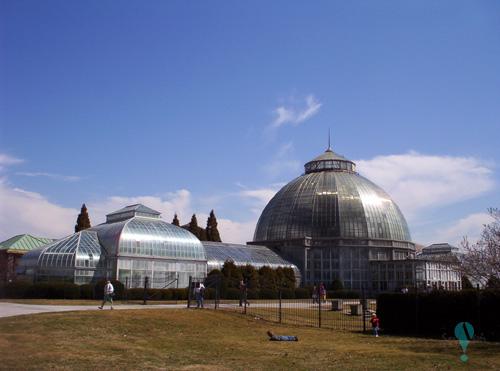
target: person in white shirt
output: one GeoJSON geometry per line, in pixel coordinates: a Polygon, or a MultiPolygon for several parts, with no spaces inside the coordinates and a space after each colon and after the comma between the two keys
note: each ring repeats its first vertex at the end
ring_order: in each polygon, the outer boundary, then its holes
{"type": "Polygon", "coordinates": [[[105,304],[105,303],[109,301],[111,305],[111,311],[113,308],[113,300],[112,298],[114,294],[114,288],[109,279],[104,287],[104,296],[102,304],[98,308],[102,310],[105,304]]]}

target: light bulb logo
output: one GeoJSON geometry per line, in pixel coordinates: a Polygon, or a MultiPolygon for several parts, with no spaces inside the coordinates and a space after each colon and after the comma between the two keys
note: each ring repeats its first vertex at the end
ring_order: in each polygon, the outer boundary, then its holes
{"type": "Polygon", "coordinates": [[[455,335],[459,342],[464,354],[459,357],[462,362],[467,362],[469,357],[465,354],[469,343],[472,339],[474,335],[474,329],[472,325],[468,322],[461,322],[456,325],[455,330],[455,335]]]}

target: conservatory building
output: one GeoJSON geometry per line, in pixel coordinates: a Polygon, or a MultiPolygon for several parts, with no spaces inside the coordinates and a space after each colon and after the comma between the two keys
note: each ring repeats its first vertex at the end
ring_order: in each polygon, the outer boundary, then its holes
{"type": "Polygon", "coordinates": [[[252,244],[267,246],[283,258],[297,265],[301,272],[303,283],[308,284],[323,282],[327,284],[335,280],[340,280],[345,288],[355,290],[372,289],[370,262],[382,260],[403,260],[415,255],[415,246],[412,242],[407,223],[399,208],[386,192],[372,182],[357,173],[355,163],[328,148],[324,153],[305,164],[305,172],[282,188],[269,202],[263,211],[257,224],[252,244]]]}
{"type": "Polygon", "coordinates": [[[160,213],[141,204],[131,205],[107,215],[105,223],[79,232],[30,251],[23,256],[16,271],[17,278],[40,282],[57,280],[85,284],[104,279],[117,279],[128,288],[143,287],[147,277],[149,287],[155,288],[178,287],[188,287],[189,277],[204,278],[211,269],[222,268],[225,261],[231,261],[238,265],[250,264],[257,268],[268,266],[273,268],[282,267],[293,268],[299,283],[300,277],[298,268],[265,246],[254,246],[222,243],[218,242],[200,242],[190,231],[160,220],[160,213]]]}
{"type": "Polygon", "coordinates": [[[21,260],[17,272],[18,278],[25,278],[35,281],[64,280],[80,284],[89,283],[106,278],[117,279],[129,287],[143,287],[145,277],[148,277],[150,287],[158,288],[169,287],[187,287],[190,276],[205,277],[207,267],[205,251],[200,241],[188,231],[160,220],[160,213],[140,204],[129,206],[107,215],[106,223],[79,232],[29,252],[21,260]]]}

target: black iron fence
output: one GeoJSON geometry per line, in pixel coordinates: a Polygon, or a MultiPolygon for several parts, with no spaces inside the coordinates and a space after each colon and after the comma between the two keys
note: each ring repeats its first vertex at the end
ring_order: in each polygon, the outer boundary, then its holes
{"type": "Polygon", "coordinates": [[[275,298],[265,299],[252,298],[244,286],[237,292],[225,290],[217,279],[207,281],[202,278],[196,279],[191,276],[187,304],[188,308],[202,307],[207,309],[229,311],[248,315],[260,319],[277,323],[324,328],[337,330],[360,331],[367,331],[371,330],[370,318],[376,310],[376,299],[364,297],[350,299],[330,298],[312,293],[311,298],[289,298],[290,289],[285,286],[277,289],[275,298]],[[200,289],[201,283],[205,287],[200,289]]]}

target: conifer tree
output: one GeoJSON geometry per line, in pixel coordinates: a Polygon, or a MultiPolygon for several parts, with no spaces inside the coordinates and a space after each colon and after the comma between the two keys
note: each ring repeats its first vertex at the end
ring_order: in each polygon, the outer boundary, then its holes
{"type": "Polygon", "coordinates": [[[211,210],[209,218],[207,220],[206,235],[207,241],[221,242],[221,239],[220,234],[217,228],[218,223],[214,213],[214,210],[211,210]]]}
{"type": "Polygon", "coordinates": [[[190,222],[188,226],[188,230],[193,234],[199,239],[200,237],[199,228],[197,223],[197,219],[195,214],[193,214],[190,222]]]}
{"type": "Polygon", "coordinates": [[[88,211],[85,204],[82,204],[81,211],[77,218],[77,221],[75,227],[75,233],[87,229],[91,227],[90,219],[88,213],[88,211]]]}
{"type": "Polygon", "coordinates": [[[173,219],[172,224],[176,226],[180,226],[180,224],[177,214],[175,214],[173,219]]]}

